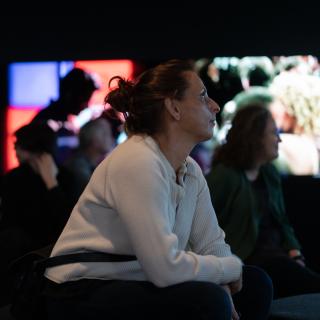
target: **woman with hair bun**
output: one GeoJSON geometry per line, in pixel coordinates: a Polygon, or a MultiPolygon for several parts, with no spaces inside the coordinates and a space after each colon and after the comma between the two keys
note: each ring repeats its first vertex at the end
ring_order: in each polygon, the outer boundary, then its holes
{"type": "Polygon", "coordinates": [[[51,256],[60,256],[71,253],[94,252],[103,252],[117,257],[117,263],[112,259],[108,262],[80,262],[53,267],[46,270],[48,281],[46,288],[48,319],[106,319],[126,319],[130,318],[149,319],[239,319],[239,312],[247,319],[266,319],[272,298],[272,284],[266,274],[258,268],[244,267],[240,259],[234,255],[224,239],[224,233],[218,224],[205,179],[198,164],[188,156],[195,145],[212,137],[218,106],[208,95],[205,87],[189,62],[177,60],[171,60],[144,72],[134,83],[117,76],[110,81],[117,81],[117,86],[107,95],[105,102],[117,111],[123,113],[126,120],[125,125],[129,139],[117,146],[95,170],[90,181],[73,210],[66,226],[54,247],[51,256]]]}

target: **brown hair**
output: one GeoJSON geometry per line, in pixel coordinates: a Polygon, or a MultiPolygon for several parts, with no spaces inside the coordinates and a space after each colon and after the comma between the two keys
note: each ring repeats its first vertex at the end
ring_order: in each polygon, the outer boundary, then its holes
{"type": "Polygon", "coordinates": [[[272,116],[268,109],[260,105],[251,105],[237,111],[233,119],[231,128],[226,137],[226,142],[215,150],[213,161],[213,164],[220,162],[239,169],[249,169],[253,167],[257,158],[263,149],[263,135],[266,128],[267,122],[272,116]]]}
{"type": "Polygon", "coordinates": [[[109,88],[112,80],[118,80],[118,87],[110,91],[105,98],[105,103],[110,104],[112,108],[124,114],[126,121],[125,125],[128,132],[133,134],[138,133],[144,133],[152,135],[160,130],[161,126],[164,103],[165,98],[169,97],[181,100],[188,86],[188,82],[183,73],[187,71],[193,71],[193,66],[190,61],[174,60],[170,60],[146,71],[139,76],[135,82],[127,80],[117,76],[112,78],[109,82],[109,88]]]}

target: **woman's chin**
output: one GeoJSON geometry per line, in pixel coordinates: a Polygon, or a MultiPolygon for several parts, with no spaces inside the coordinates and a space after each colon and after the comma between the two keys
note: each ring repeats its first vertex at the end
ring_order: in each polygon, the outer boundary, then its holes
{"type": "Polygon", "coordinates": [[[210,132],[207,133],[202,136],[200,141],[198,142],[203,142],[209,140],[213,137],[213,132],[208,133],[210,132]]]}

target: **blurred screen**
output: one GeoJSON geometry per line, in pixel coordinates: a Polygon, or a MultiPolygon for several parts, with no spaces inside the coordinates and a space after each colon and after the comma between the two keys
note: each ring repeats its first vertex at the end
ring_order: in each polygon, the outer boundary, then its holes
{"type": "MultiPolygon", "coordinates": [[[[90,74],[98,85],[99,89],[95,91],[91,99],[87,108],[82,111],[76,116],[69,116],[68,121],[77,132],[87,122],[101,115],[105,107],[104,102],[104,98],[108,91],[108,82],[112,76],[119,75],[128,78],[132,78],[137,67],[135,61],[123,59],[124,60],[102,60],[68,61],[50,61],[16,62],[8,64],[8,103],[5,114],[4,153],[4,170],[5,172],[17,166],[18,162],[15,155],[14,144],[14,132],[22,126],[28,124],[39,111],[47,106],[51,101],[55,101],[59,96],[59,82],[69,71],[75,67],[83,69],[90,74]]],[[[74,149],[78,144],[78,139],[71,139],[58,138],[58,146],[63,145],[74,149]]],[[[48,123],[55,130],[55,123],[48,123]]]]}
{"type": "Polygon", "coordinates": [[[265,56],[223,57],[203,58],[195,61],[196,70],[207,88],[209,96],[219,104],[221,110],[217,117],[218,124],[215,129],[213,141],[206,143],[208,157],[212,156],[215,146],[224,142],[227,133],[230,128],[233,115],[238,109],[254,103],[263,104],[269,108],[278,127],[282,141],[279,145],[279,156],[274,162],[281,173],[291,175],[319,175],[320,135],[320,70],[318,60],[315,56],[307,55],[296,55],[294,56],[277,56],[269,57],[265,56]]]}

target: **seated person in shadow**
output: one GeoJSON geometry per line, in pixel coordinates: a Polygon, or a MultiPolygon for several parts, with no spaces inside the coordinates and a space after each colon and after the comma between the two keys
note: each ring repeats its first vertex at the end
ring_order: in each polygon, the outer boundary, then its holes
{"type": "Polygon", "coordinates": [[[259,268],[243,266],[241,260],[232,253],[230,247],[224,240],[224,233],[218,224],[205,179],[199,166],[188,154],[195,145],[212,137],[212,132],[219,107],[207,94],[205,87],[188,61],[171,60],[146,71],[133,82],[117,77],[110,80],[117,80],[117,86],[106,96],[106,103],[125,115],[128,139],[116,147],[97,167],[73,211],[50,256],[60,256],[67,253],[88,252],[100,252],[134,256],[134,261],[114,262],[84,262],[48,268],[45,275],[48,279],[45,292],[48,319],[68,319],[78,317],[82,319],[103,318],[126,319],[136,317],[142,319],[186,319],[191,316],[195,319],[239,319],[238,311],[247,319],[266,319],[272,299],[272,284],[270,278],[259,268]]]}
{"type": "Polygon", "coordinates": [[[64,226],[75,203],[75,196],[73,191],[74,185],[71,174],[64,168],[57,166],[53,156],[56,146],[56,134],[46,123],[33,123],[19,128],[14,134],[16,139],[15,144],[16,155],[20,165],[3,175],[2,190],[2,200],[1,204],[2,214],[0,225],[1,271],[2,276],[10,262],[14,259],[28,252],[48,245],[56,241],[64,226]]]}
{"type": "Polygon", "coordinates": [[[281,141],[279,137],[277,128],[270,112],[267,108],[257,105],[251,105],[237,111],[232,121],[231,128],[227,134],[225,143],[215,150],[211,172],[206,177],[211,194],[212,201],[217,213],[218,221],[226,233],[226,239],[236,254],[247,264],[252,264],[262,267],[272,278],[276,297],[281,297],[316,292],[320,292],[320,276],[305,266],[305,262],[301,252],[301,247],[288,220],[285,211],[280,175],[271,162],[278,156],[278,145],[281,141]]]}
{"type": "MultiPolygon", "coordinates": [[[[320,132],[319,118],[317,104],[318,99],[307,97],[303,90],[299,92],[296,90],[284,90],[291,87],[286,84],[279,84],[281,95],[273,93],[270,88],[255,86],[236,95],[233,100],[228,102],[224,108],[222,114],[222,124],[216,136],[218,141],[223,141],[227,132],[230,127],[231,121],[236,111],[240,109],[254,104],[263,106],[269,109],[276,123],[279,133],[281,141],[278,157],[272,162],[281,174],[290,175],[314,175],[319,173],[319,156],[317,148],[317,136],[316,131],[320,132]],[[303,100],[296,97],[302,97],[304,95],[303,100]]],[[[301,78],[300,82],[311,86],[307,81],[301,78]]],[[[308,77],[309,80],[313,77],[308,77]]]]}
{"type": "Polygon", "coordinates": [[[49,124],[57,133],[57,148],[55,153],[55,157],[58,164],[64,164],[73,151],[78,145],[78,128],[75,127],[72,121],[72,118],[88,107],[88,104],[93,94],[99,87],[97,81],[87,72],[79,68],[73,68],[66,76],[60,80],[59,89],[59,97],[56,101],[51,101],[49,105],[43,109],[33,118],[32,122],[44,122],[49,124]]]}
{"type": "MultiPolygon", "coordinates": [[[[41,123],[32,123],[19,128],[14,134],[16,138],[15,147],[17,158],[19,162],[19,166],[6,173],[3,178],[2,189],[2,210],[3,214],[0,223],[1,233],[4,230],[15,230],[25,236],[19,245],[19,252],[15,256],[40,247],[50,244],[56,240],[68,218],[75,201],[72,177],[68,170],[57,165],[53,156],[56,146],[56,134],[47,124],[41,123]]],[[[14,244],[8,243],[9,246],[14,244]]]]}
{"type": "Polygon", "coordinates": [[[66,167],[74,174],[75,184],[75,189],[78,198],[86,186],[94,170],[97,166],[104,158],[115,146],[115,141],[113,137],[110,124],[107,119],[103,117],[91,120],[81,127],[79,134],[79,147],[66,163],[66,167]]]}

